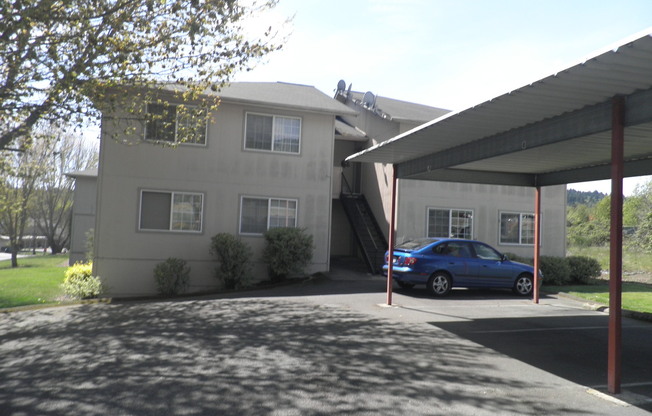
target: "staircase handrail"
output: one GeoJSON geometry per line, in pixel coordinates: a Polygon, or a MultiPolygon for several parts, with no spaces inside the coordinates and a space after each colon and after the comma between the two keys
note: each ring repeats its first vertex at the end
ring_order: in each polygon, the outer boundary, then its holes
{"type": "Polygon", "coordinates": [[[346,188],[348,192],[345,193],[349,195],[353,194],[352,188],[351,187],[347,180],[345,174],[344,176],[344,172],[341,173],[342,181],[342,182],[345,186],[343,187],[342,188],[341,193],[345,194],[344,189],[344,187],[346,188]]]}

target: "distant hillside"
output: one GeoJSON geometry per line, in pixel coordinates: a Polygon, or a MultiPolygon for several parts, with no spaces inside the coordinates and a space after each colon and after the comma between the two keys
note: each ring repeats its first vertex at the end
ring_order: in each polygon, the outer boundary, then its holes
{"type": "Polygon", "coordinates": [[[589,206],[593,206],[604,198],[609,195],[596,191],[588,192],[574,190],[572,189],[567,189],[567,206],[573,206],[583,204],[589,206]]]}

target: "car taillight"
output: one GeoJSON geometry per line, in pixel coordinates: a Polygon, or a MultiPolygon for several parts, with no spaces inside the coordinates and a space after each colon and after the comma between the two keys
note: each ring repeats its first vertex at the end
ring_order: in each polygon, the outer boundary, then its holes
{"type": "Polygon", "coordinates": [[[411,257],[407,257],[406,259],[405,257],[404,264],[406,266],[410,266],[414,265],[417,261],[417,258],[411,257]]]}

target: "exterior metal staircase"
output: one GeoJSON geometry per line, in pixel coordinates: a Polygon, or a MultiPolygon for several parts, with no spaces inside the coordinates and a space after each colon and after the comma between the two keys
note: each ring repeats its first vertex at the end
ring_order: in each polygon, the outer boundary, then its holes
{"type": "MultiPolygon", "coordinates": [[[[387,250],[388,244],[380,227],[378,224],[364,195],[350,192],[347,193],[343,191],[340,196],[340,200],[350,223],[366,264],[369,270],[373,274],[380,274],[382,271],[382,266],[384,262],[384,254],[387,250]]],[[[342,182],[349,188],[344,177],[342,182]]]]}

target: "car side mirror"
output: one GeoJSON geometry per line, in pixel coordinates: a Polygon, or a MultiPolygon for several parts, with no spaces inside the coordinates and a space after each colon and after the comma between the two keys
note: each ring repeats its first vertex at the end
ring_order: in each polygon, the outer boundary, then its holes
{"type": "Polygon", "coordinates": [[[502,254],[501,257],[501,262],[504,262],[509,260],[508,256],[506,254],[502,254]]]}

